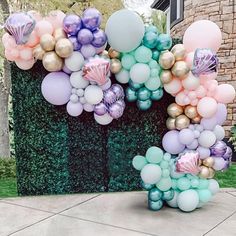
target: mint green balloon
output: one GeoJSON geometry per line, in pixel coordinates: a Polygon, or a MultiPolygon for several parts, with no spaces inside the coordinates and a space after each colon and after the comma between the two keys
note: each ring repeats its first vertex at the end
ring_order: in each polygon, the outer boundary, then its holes
{"type": "Polygon", "coordinates": [[[145,27],[145,32],[153,32],[158,33],[157,27],[153,25],[149,25],[145,27]]]}
{"type": "Polygon", "coordinates": [[[148,48],[144,46],[141,46],[137,48],[135,52],[135,57],[136,61],[138,61],[140,63],[149,63],[147,62],[151,61],[152,57],[152,53],[151,49],[148,48]]]}
{"type": "Polygon", "coordinates": [[[198,190],[198,194],[199,196],[200,202],[204,202],[204,203],[208,202],[211,198],[212,196],[211,192],[207,189],[201,189],[203,190],[198,190]]]}
{"type": "Polygon", "coordinates": [[[134,50],[128,53],[131,54],[129,55],[135,56],[135,50],[137,49],[134,50]]]}
{"type": "Polygon", "coordinates": [[[170,177],[166,177],[168,178],[161,178],[161,179],[156,185],[158,189],[162,191],[166,191],[170,189],[172,186],[172,182],[170,177]]]}
{"type": "Polygon", "coordinates": [[[137,100],[137,96],[136,91],[129,87],[128,86],[125,92],[126,92],[126,98],[128,102],[133,102],[137,100]]]}
{"type": "Polygon", "coordinates": [[[146,155],[145,155],[148,162],[153,163],[160,163],[162,161],[163,157],[163,152],[160,148],[153,146],[154,147],[150,147],[146,152],[146,155]]]}
{"type": "Polygon", "coordinates": [[[165,169],[169,168],[169,162],[164,160],[162,160],[160,164],[160,167],[163,169],[165,169]]]}
{"type": "Polygon", "coordinates": [[[130,69],[136,62],[135,58],[133,58],[135,57],[129,54],[124,54],[124,55],[121,60],[121,63],[124,69],[125,68],[126,70],[130,70],[130,69]]]}
{"type": "Polygon", "coordinates": [[[199,182],[198,190],[199,189],[207,189],[209,185],[209,180],[205,179],[201,179],[200,177],[199,182]]]}
{"type": "Polygon", "coordinates": [[[154,91],[158,89],[160,87],[161,83],[160,79],[157,75],[157,77],[151,77],[144,83],[146,88],[152,91],[154,91]]]}
{"type": "Polygon", "coordinates": [[[191,187],[194,188],[198,188],[199,184],[199,180],[197,179],[191,179],[191,187]]]}
{"type": "Polygon", "coordinates": [[[189,189],[191,187],[191,183],[189,179],[186,177],[182,177],[178,179],[177,182],[177,187],[182,191],[189,189]]]}
{"type": "Polygon", "coordinates": [[[145,111],[149,109],[152,105],[152,101],[149,99],[145,101],[137,100],[137,106],[140,110],[145,111]]]}
{"type": "Polygon", "coordinates": [[[137,90],[144,86],[144,84],[136,83],[135,83],[131,80],[129,80],[129,84],[130,86],[133,90],[137,90]]]}
{"type": "Polygon", "coordinates": [[[156,89],[158,90],[152,91],[151,98],[152,100],[156,101],[160,100],[163,96],[164,93],[162,88],[160,87],[161,88],[156,89]]]}
{"type": "Polygon", "coordinates": [[[151,69],[158,68],[158,64],[157,61],[153,60],[152,59],[149,63],[149,66],[151,69]]]}
{"type": "Polygon", "coordinates": [[[171,154],[166,152],[164,155],[164,160],[169,161],[171,160],[171,154]]]}
{"type": "Polygon", "coordinates": [[[160,52],[157,50],[153,50],[152,55],[152,59],[156,60],[157,62],[159,60],[160,52]]]}
{"type": "Polygon", "coordinates": [[[141,101],[145,101],[149,99],[151,95],[151,91],[146,88],[147,87],[143,87],[141,88],[137,91],[138,100],[139,99],[141,101]]]}
{"type": "Polygon", "coordinates": [[[132,163],[133,167],[137,170],[142,170],[142,169],[147,163],[147,161],[145,157],[140,155],[138,155],[134,157],[132,161],[132,163]]]}
{"type": "Polygon", "coordinates": [[[178,189],[177,186],[177,180],[175,179],[171,179],[172,183],[172,188],[174,189],[178,189]]]}
{"type": "Polygon", "coordinates": [[[157,39],[157,44],[156,49],[157,47],[158,51],[162,51],[170,49],[172,45],[172,40],[170,36],[171,35],[165,34],[160,34],[157,39]]]}
{"type": "Polygon", "coordinates": [[[162,177],[166,178],[170,176],[170,172],[169,169],[162,169],[162,177]]]}
{"type": "Polygon", "coordinates": [[[151,69],[150,77],[159,77],[159,70],[156,68],[152,68],[154,69],[151,69]]]}

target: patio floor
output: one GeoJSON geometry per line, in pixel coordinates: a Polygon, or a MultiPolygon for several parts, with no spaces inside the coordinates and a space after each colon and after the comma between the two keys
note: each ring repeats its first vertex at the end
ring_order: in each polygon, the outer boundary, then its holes
{"type": "Polygon", "coordinates": [[[126,236],[141,235],[186,236],[204,235],[213,236],[225,236],[236,235],[236,189],[221,189],[221,192],[214,197],[211,202],[206,205],[202,208],[191,213],[184,213],[176,209],[164,207],[161,211],[155,212],[147,210],[146,205],[146,201],[147,197],[145,192],[108,193],[100,194],[82,194],[51,196],[30,197],[8,198],[0,200],[0,236],[10,235],[19,236],[87,236],[100,235],[104,236],[109,235],[126,236]]]}

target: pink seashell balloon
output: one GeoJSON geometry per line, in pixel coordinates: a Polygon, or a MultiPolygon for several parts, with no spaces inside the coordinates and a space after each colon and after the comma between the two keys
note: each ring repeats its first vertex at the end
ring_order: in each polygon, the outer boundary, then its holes
{"type": "Polygon", "coordinates": [[[200,171],[199,166],[200,164],[199,159],[200,161],[198,152],[186,152],[179,156],[178,160],[177,158],[176,166],[176,170],[177,172],[193,174],[195,175],[199,173],[200,171]]]}
{"type": "Polygon", "coordinates": [[[108,80],[107,76],[110,68],[110,64],[109,61],[103,58],[97,57],[98,58],[93,58],[89,59],[88,63],[86,63],[83,69],[83,73],[84,79],[88,80],[89,81],[95,82],[100,86],[105,84],[108,80]]]}
{"type": "Polygon", "coordinates": [[[36,23],[35,21],[30,14],[22,12],[18,12],[20,13],[15,13],[10,15],[6,21],[4,25],[5,30],[11,35],[13,36],[15,40],[18,45],[26,44],[30,35],[34,29],[36,23]]]}

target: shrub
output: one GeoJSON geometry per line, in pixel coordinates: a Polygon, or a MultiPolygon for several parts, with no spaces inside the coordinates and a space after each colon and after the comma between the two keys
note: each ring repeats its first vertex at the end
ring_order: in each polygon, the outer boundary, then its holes
{"type": "Polygon", "coordinates": [[[16,165],[15,158],[0,158],[0,179],[11,178],[15,178],[16,176],[16,165]]]}

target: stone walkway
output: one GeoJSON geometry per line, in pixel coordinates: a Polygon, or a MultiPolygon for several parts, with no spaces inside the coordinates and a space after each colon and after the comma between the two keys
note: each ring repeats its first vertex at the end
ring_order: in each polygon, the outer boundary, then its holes
{"type": "Polygon", "coordinates": [[[184,213],[178,210],[165,207],[160,212],[153,212],[146,209],[146,192],[140,192],[113,193],[99,194],[82,194],[51,196],[9,198],[0,200],[0,236],[10,235],[17,236],[102,236],[111,236],[115,235],[119,236],[148,235],[179,236],[177,235],[186,236],[204,235],[211,236],[230,236],[236,235],[236,189],[222,189],[212,200],[212,201],[202,208],[191,213],[184,213]]]}

